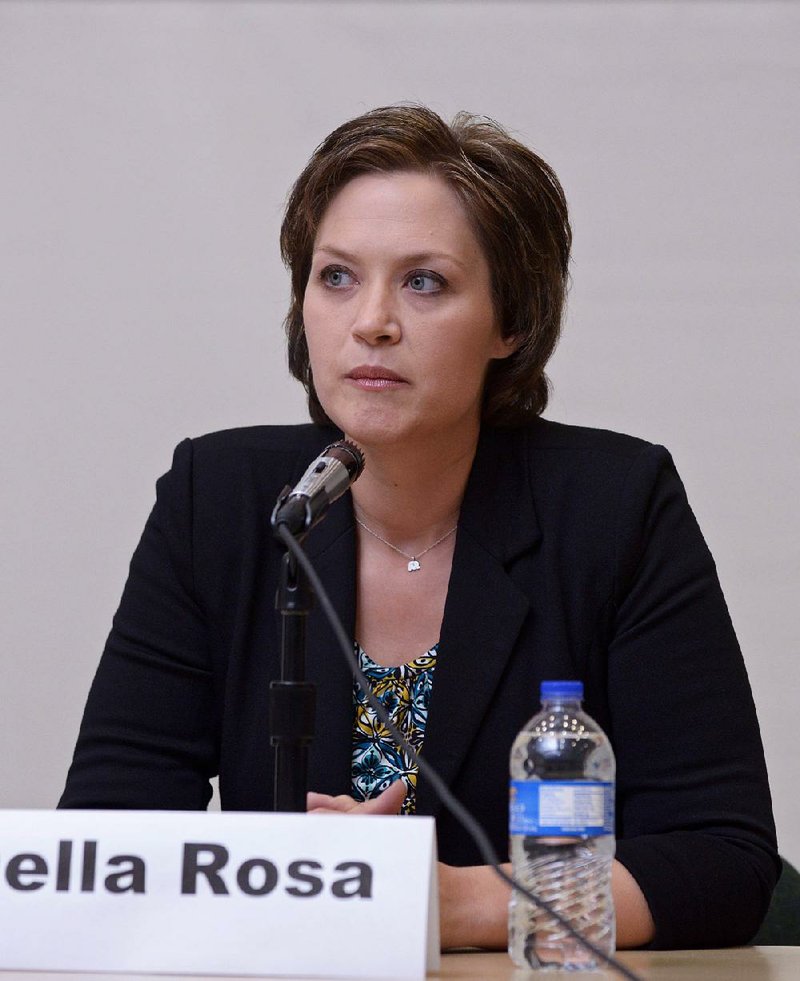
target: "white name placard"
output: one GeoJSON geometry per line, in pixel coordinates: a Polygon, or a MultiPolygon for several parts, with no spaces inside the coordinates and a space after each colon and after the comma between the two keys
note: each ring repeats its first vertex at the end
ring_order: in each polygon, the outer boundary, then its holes
{"type": "Polygon", "coordinates": [[[335,978],[418,979],[439,966],[439,938],[434,819],[421,817],[133,811],[26,811],[0,810],[0,968],[21,970],[246,975],[335,978]]]}

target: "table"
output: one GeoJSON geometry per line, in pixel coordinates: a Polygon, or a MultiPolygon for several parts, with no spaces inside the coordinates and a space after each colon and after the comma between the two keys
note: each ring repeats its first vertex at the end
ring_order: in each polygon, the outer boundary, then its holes
{"type": "MultiPolygon", "coordinates": [[[[800,947],[744,947],[740,948],[693,951],[621,951],[618,955],[619,961],[646,981],[762,981],[798,981],[800,977],[800,947]]],[[[522,981],[527,978],[549,978],[559,976],[546,973],[516,971],[506,953],[467,952],[443,954],[441,969],[438,977],[450,981],[522,981]]],[[[581,972],[570,975],[576,981],[623,978],[621,974],[607,969],[596,972],[581,972]]]]}
{"type": "MultiPolygon", "coordinates": [[[[800,947],[744,947],[718,950],[653,952],[645,951],[622,951],[618,958],[645,981],[761,981],[798,981],[800,977],[800,947]]],[[[505,953],[469,952],[443,954],[440,973],[428,977],[445,981],[521,981],[552,978],[553,974],[517,971],[505,953]]],[[[103,974],[86,975],[59,973],[0,971],[0,981],[86,981],[123,981],[134,978],[150,981],[182,981],[178,976],[103,974]]],[[[577,973],[570,976],[577,981],[608,981],[622,976],[608,969],[598,972],[577,973]]],[[[209,981],[207,976],[197,981],[209,981]]]]}

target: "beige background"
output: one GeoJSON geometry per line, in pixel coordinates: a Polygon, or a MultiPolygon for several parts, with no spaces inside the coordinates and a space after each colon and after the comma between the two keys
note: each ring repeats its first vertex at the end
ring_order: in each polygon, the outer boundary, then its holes
{"type": "Polygon", "coordinates": [[[423,101],[449,116],[461,107],[495,116],[538,150],[557,168],[571,203],[576,241],[568,325],[551,372],[556,388],[551,418],[630,431],[670,447],[717,562],[748,665],[763,728],[782,851],[800,863],[797,729],[800,548],[798,541],[798,157],[800,5],[768,2],[398,3],[6,2],[0,4],[0,317],[2,325],[2,554],[0,806],[50,807],[60,792],[89,683],[160,473],[181,437],[241,424],[304,420],[303,393],[286,376],[281,327],[288,286],[277,252],[277,231],[286,191],[315,144],[337,123],[367,108],[401,99],[423,101]]]}

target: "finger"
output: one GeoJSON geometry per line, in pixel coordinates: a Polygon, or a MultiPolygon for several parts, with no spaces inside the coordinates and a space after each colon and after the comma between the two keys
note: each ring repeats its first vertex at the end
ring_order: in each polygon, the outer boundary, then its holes
{"type": "Polygon", "coordinates": [[[345,795],[332,796],[321,794],[314,792],[307,793],[307,812],[312,813],[346,813],[353,810],[359,806],[356,801],[345,795]]]}
{"type": "Polygon", "coordinates": [[[363,806],[363,811],[367,813],[392,815],[398,814],[407,793],[406,784],[402,778],[398,778],[384,791],[378,796],[367,801],[363,806]]]}
{"type": "Polygon", "coordinates": [[[330,806],[330,804],[333,800],[333,796],[315,792],[307,792],[307,811],[311,811],[317,809],[330,806]]]}

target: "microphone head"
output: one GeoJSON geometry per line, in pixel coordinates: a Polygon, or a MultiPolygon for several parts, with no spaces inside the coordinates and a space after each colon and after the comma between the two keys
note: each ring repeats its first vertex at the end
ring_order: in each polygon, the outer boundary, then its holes
{"type": "Polygon", "coordinates": [[[365,455],[359,446],[350,440],[340,440],[331,444],[324,449],[321,455],[332,457],[342,463],[347,469],[351,483],[357,479],[363,471],[365,464],[365,455]]]}
{"type": "Polygon", "coordinates": [[[286,487],[281,494],[273,510],[271,520],[273,529],[283,525],[294,535],[305,534],[323,517],[330,505],[348,490],[350,486],[362,473],[365,461],[363,451],[354,443],[348,440],[340,440],[327,446],[311,464],[295,488],[286,487]]]}

